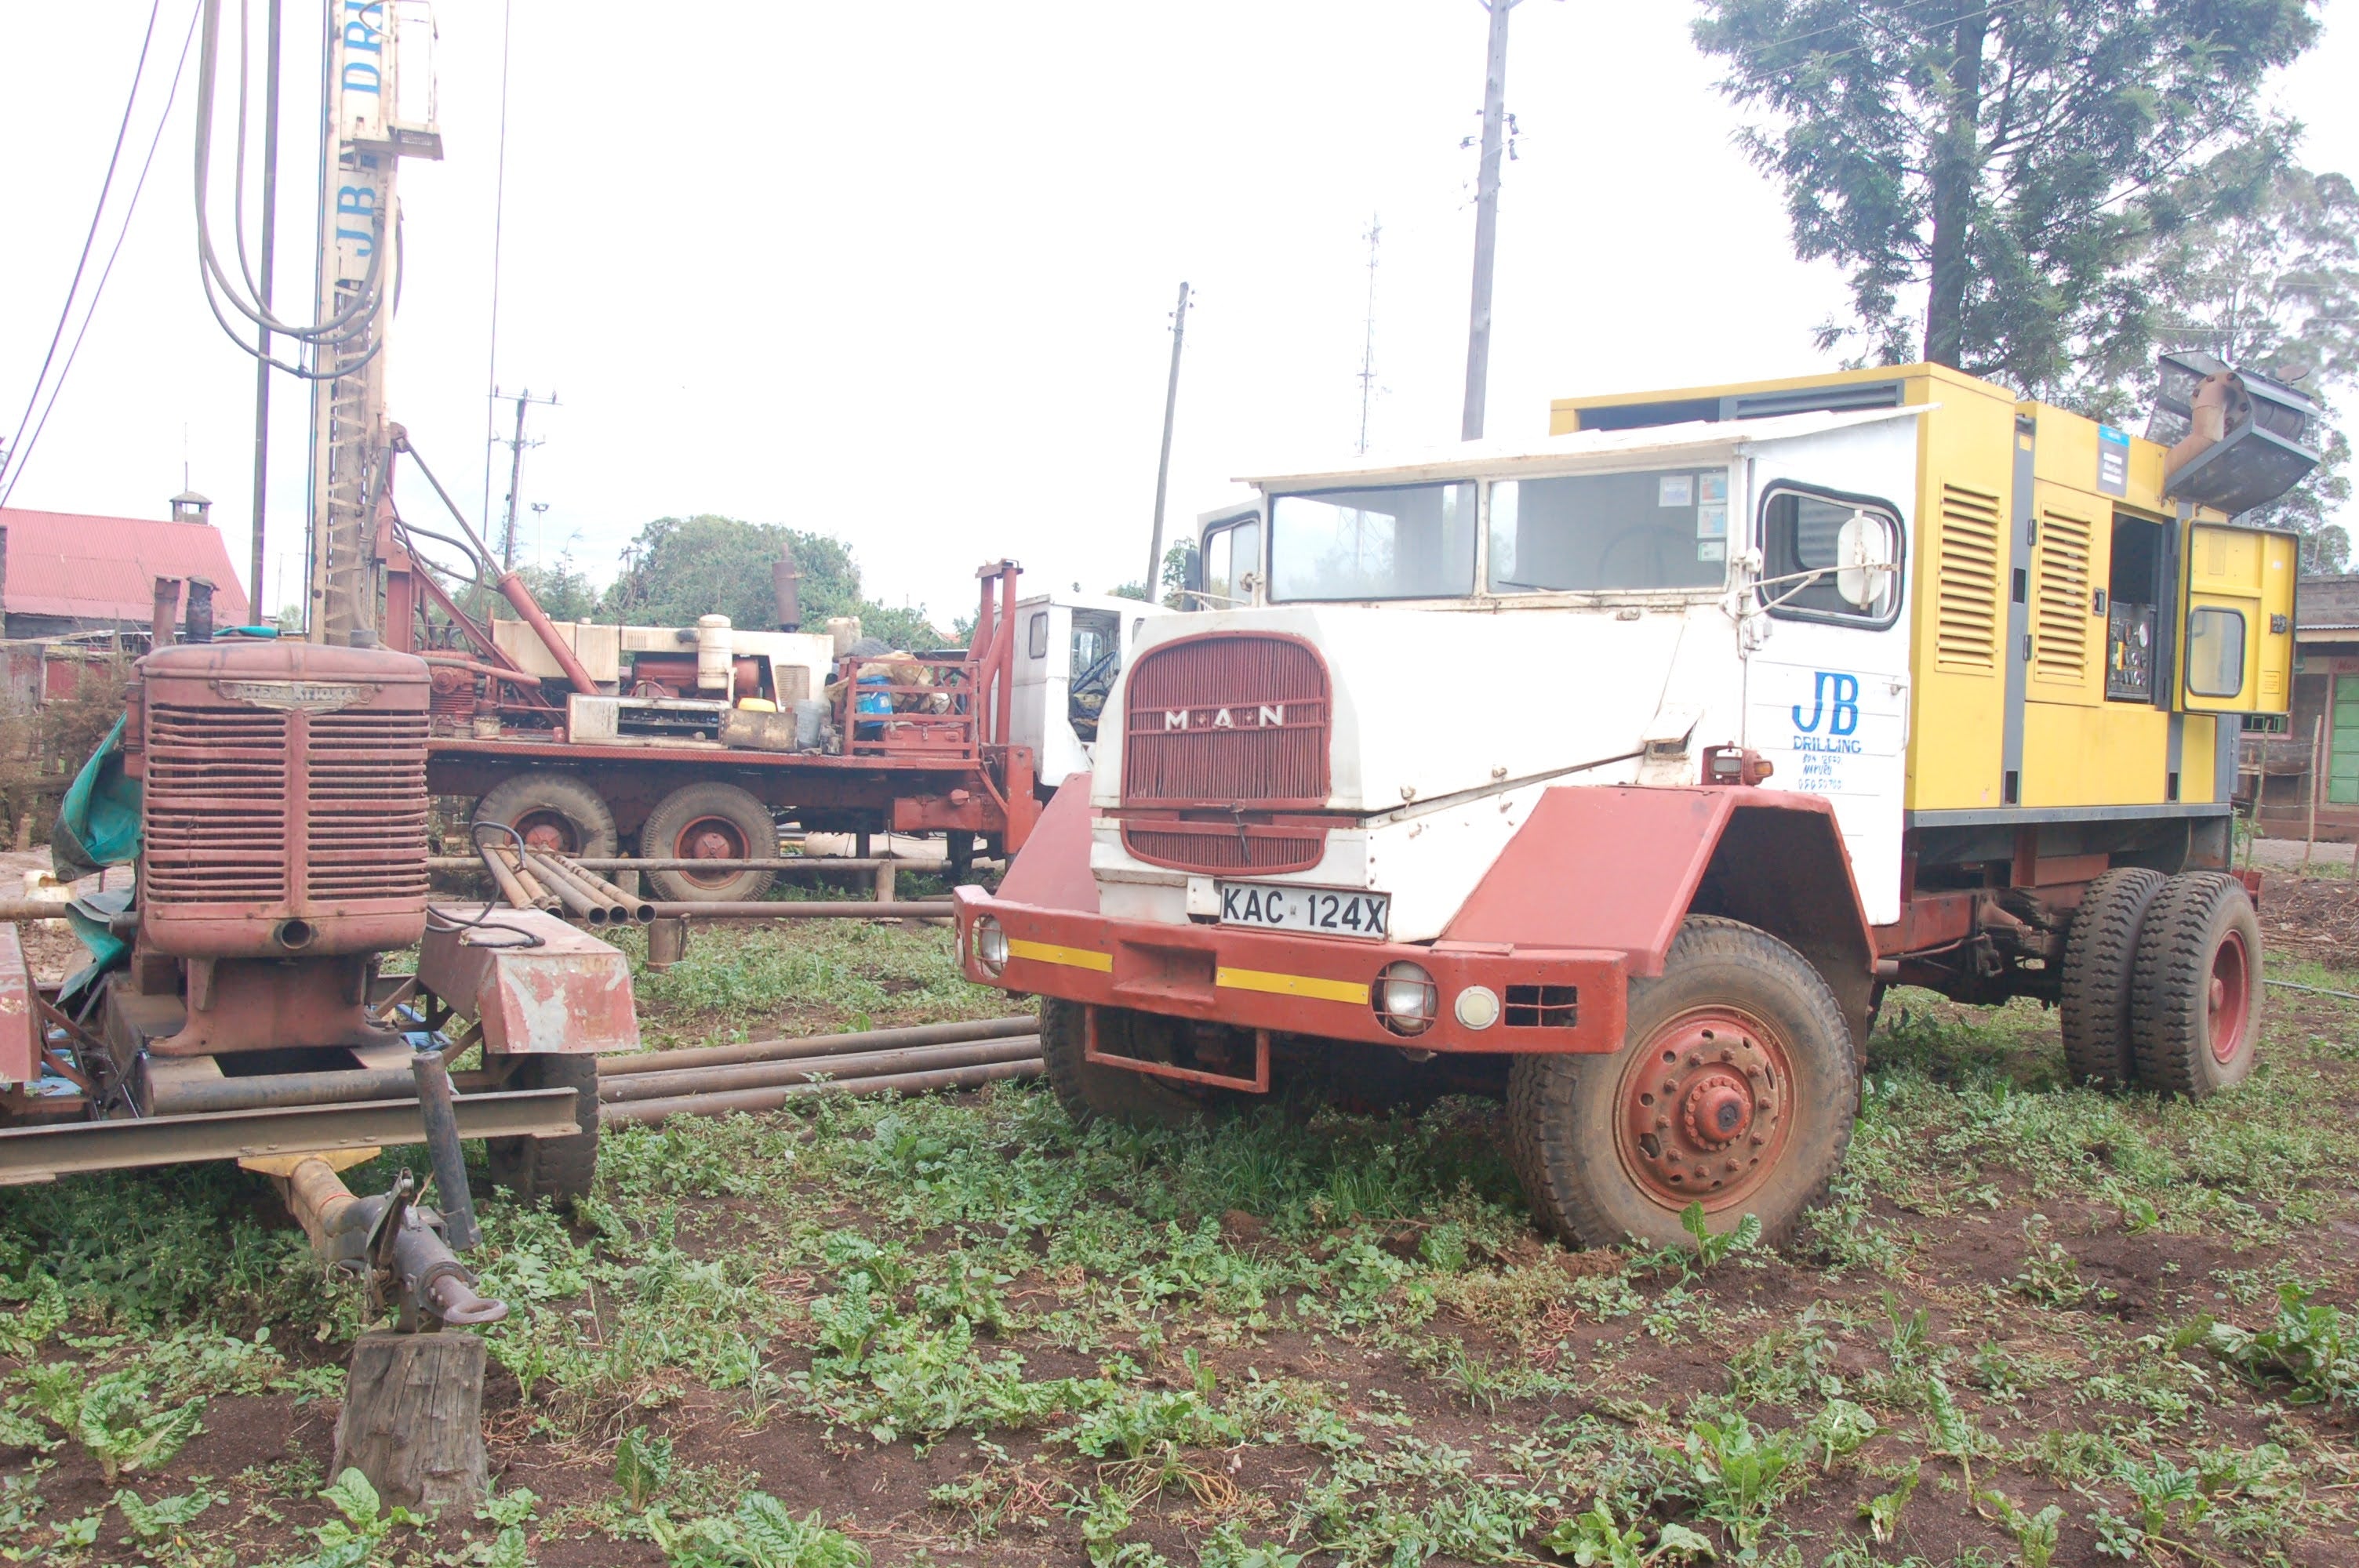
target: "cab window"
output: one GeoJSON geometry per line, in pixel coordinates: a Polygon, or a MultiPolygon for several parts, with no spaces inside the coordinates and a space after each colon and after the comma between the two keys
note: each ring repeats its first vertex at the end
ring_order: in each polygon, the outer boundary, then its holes
{"type": "Polygon", "coordinates": [[[1838,545],[1844,526],[1856,515],[1879,533],[1886,559],[1900,561],[1902,534],[1897,512],[1887,504],[1867,498],[1784,485],[1772,486],[1762,506],[1763,580],[1759,596],[1773,616],[1872,627],[1889,626],[1897,617],[1901,597],[1901,571],[1882,569],[1856,585],[1870,589],[1867,604],[1858,604],[1844,597],[1838,545]]]}
{"type": "Polygon", "coordinates": [[[1260,526],[1256,519],[1223,526],[1207,535],[1202,550],[1203,585],[1200,603],[1208,610],[1251,604],[1260,556],[1260,526]]]}

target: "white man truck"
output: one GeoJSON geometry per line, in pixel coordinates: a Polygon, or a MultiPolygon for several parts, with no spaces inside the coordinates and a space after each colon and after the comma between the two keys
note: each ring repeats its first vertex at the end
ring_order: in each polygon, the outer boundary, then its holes
{"type": "Polygon", "coordinates": [[[1718,1230],[1756,1214],[1772,1238],[1787,1234],[1838,1169],[1860,1098],[1862,1048],[1887,984],[1912,983],[1975,1003],[2027,995],[2055,1002],[2076,1076],[2199,1096],[2246,1076],[2258,1035],[2259,935],[2246,886],[2227,871],[2238,716],[2287,707],[2297,541],[2228,521],[2300,478],[2308,404],[2280,385],[2215,364],[2168,362],[2162,399],[2191,429],[2169,449],[1936,365],[1886,367],[1783,382],[1559,402],[1549,438],[1256,479],[1260,505],[1212,521],[1200,546],[1221,608],[1150,621],[1108,702],[1093,777],[1065,784],[995,894],[958,891],[962,961],[973,979],[1041,996],[1049,1076],[1074,1116],[1167,1120],[1306,1075],[1356,1097],[1477,1088],[1505,1096],[1507,1144],[1537,1217],[1573,1244],[1677,1241],[1691,1205],[1718,1230]]]}

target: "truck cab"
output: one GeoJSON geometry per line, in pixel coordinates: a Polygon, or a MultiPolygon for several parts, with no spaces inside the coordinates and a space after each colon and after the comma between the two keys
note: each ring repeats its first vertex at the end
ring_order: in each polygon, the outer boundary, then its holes
{"type": "Polygon", "coordinates": [[[1720,1229],[1754,1213],[1773,1235],[1791,1226],[1839,1162],[1857,1096],[1859,1053],[1886,984],[1906,980],[1977,1002],[2027,994],[2062,1003],[2075,1076],[2201,1094],[2250,1071],[2259,932],[2226,866],[2237,713],[2283,710],[2289,686],[2295,540],[2228,521],[2299,477],[2300,416],[2286,438],[2281,388],[2219,368],[2201,376],[2214,416],[2170,449],[1937,365],[1558,403],[1550,437],[1254,476],[1257,503],[1206,521],[1186,614],[1148,622],[1114,695],[1092,778],[1061,789],[996,897],[961,890],[963,956],[973,978],[1041,995],[1049,1076],[1076,1116],[1177,1117],[1296,1072],[1492,1088],[1508,1098],[1511,1152],[1543,1223],[1580,1243],[1679,1239],[1691,1203],[1720,1229]]]}
{"type": "Polygon", "coordinates": [[[1149,621],[1172,613],[1160,605],[1114,596],[1087,596],[1077,594],[1036,595],[1016,604],[1014,697],[1010,731],[1015,744],[1034,749],[1044,799],[1070,776],[1091,772],[1103,714],[1134,646],[1149,621]]]}

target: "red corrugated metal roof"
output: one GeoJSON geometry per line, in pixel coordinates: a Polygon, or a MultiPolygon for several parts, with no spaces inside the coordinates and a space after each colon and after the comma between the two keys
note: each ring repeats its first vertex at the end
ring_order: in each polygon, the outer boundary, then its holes
{"type": "Polygon", "coordinates": [[[5,584],[0,605],[8,613],[147,623],[153,615],[153,579],[203,577],[215,583],[214,619],[217,625],[243,624],[250,619],[249,600],[219,531],[209,524],[101,516],[0,508],[0,527],[5,527],[5,584]]]}

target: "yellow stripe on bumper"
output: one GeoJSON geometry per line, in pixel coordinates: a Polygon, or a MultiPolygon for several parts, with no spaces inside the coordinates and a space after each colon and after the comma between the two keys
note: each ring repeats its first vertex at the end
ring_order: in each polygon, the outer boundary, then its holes
{"type": "Polygon", "coordinates": [[[1366,984],[1274,972],[1226,968],[1217,968],[1215,979],[1218,987],[1364,1005],[1369,1001],[1370,987],[1366,984]]]}
{"type": "Polygon", "coordinates": [[[1112,973],[1113,957],[1108,953],[1010,937],[1008,944],[1010,957],[1106,973],[1112,973]]]}

